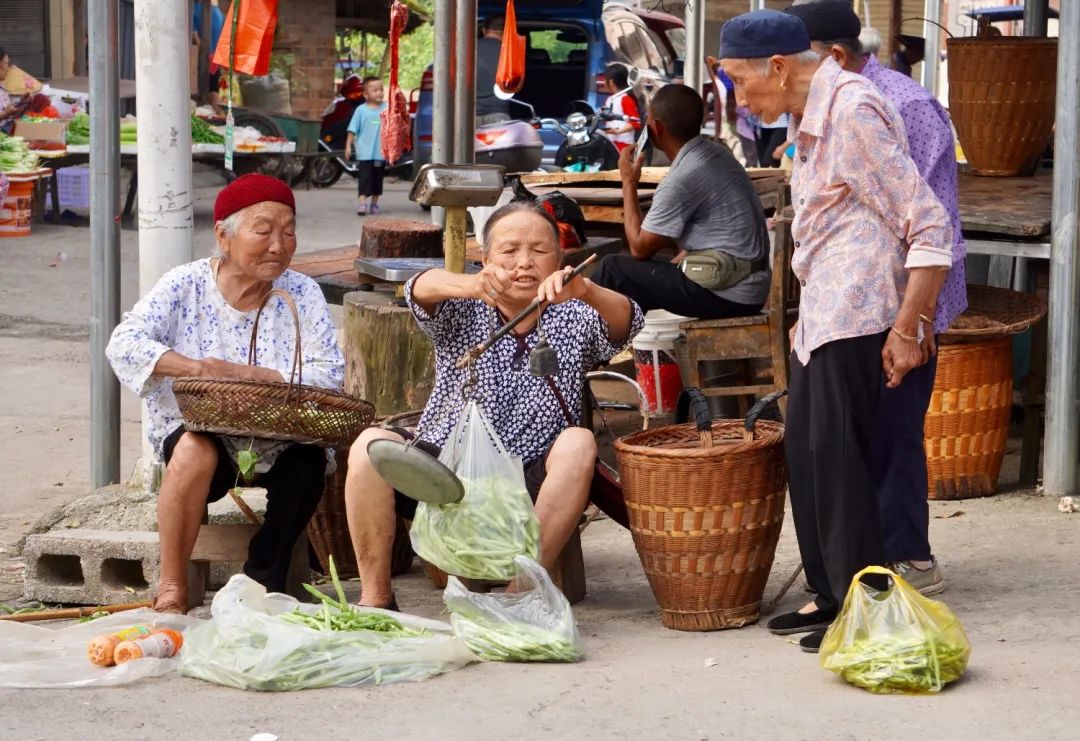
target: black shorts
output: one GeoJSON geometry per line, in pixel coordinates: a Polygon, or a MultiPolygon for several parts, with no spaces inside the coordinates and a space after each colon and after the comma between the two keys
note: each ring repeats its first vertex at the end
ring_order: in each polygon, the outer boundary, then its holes
{"type": "Polygon", "coordinates": [[[360,160],[356,161],[357,169],[358,196],[381,196],[383,192],[383,182],[385,170],[385,163],[371,160],[360,160]]]}
{"type": "MultiPolygon", "coordinates": [[[[207,502],[215,502],[225,497],[230,489],[236,487],[238,468],[218,435],[206,434],[213,441],[218,454],[218,462],[212,477],[207,502]]],[[[174,449],[181,436],[187,431],[181,426],[167,436],[163,442],[163,455],[166,466],[171,459],[174,449]]]]}
{"type": "MultiPolygon", "coordinates": [[[[537,459],[523,465],[526,486],[531,499],[535,502],[546,476],[546,467],[550,447],[537,459]]],[[[405,519],[410,520],[414,518],[417,506],[417,501],[395,490],[394,495],[396,514],[405,519]]],[[[441,452],[439,447],[427,441],[421,440],[415,443],[415,447],[435,457],[441,452]]],[[[415,439],[415,432],[403,428],[393,427],[388,430],[397,434],[407,441],[415,439]]]]}

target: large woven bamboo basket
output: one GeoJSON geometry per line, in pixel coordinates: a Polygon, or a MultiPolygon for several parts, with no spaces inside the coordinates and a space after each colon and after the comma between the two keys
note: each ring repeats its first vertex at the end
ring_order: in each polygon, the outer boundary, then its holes
{"type": "Polygon", "coordinates": [[[173,392],[188,431],[286,441],[330,447],[350,444],[374,418],[374,407],[368,402],[333,390],[303,385],[300,322],[294,302],[285,291],[274,289],[267,295],[256,316],[249,348],[249,364],[254,364],[259,321],[262,310],[273,296],[280,297],[291,311],[295,326],[293,366],[289,382],[271,382],[231,379],[177,378],[173,385],[173,392]]]}
{"type": "Polygon", "coordinates": [[[1015,176],[1044,151],[1052,135],[1055,113],[1056,69],[1058,40],[1022,37],[970,37],[947,39],[950,113],[966,158],[975,174],[995,176],[1015,176]]]}
{"type": "Polygon", "coordinates": [[[1013,394],[1012,344],[1010,336],[1027,328],[1045,315],[1045,304],[1035,296],[999,288],[970,285],[968,289],[969,308],[944,335],[938,351],[936,380],[925,421],[924,433],[928,470],[928,495],[931,499],[948,500],[986,496],[995,492],[1006,448],[1013,394]]]}
{"type": "Polygon", "coordinates": [[[773,422],[757,421],[752,441],[746,442],[742,420],[712,421],[711,431],[700,434],[693,424],[669,426],[635,433],[617,440],[615,444],[633,539],[642,565],[661,610],[662,624],[676,630],[701,631],[735,628],[758,621],[761,599],[772,565],[784,515],[786,472],[783,451],[783,425],[773,422]],[[698,444],[711,438],[711,448],[698,444]]]}

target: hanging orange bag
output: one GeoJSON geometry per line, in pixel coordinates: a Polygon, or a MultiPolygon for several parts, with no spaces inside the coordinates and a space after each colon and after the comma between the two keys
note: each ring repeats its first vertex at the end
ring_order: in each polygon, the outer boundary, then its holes
{"type": "Polygon", "coordinates": [[[266,75],[270,67],[270,59],[277,19],[277,0],[235,0],[230,6],[212,60],[214,64],[226,68],[232,67],[232,60],[236,59],[234,72],[256,76],[266,75]],[[236,28],[236,39],[235,48],[231,49],[234,24],[236,28]],[[234,23],[234,12],[239,5],[239,14],[234,23]]]}
{"type": "Polygon", "coordinates": [[[513,0],[507,0],[504,29],[500,54],[495,81],[496,87],[508,96],[512,95],[520,91],[524,83],[525,75],[525,61],[526,39],[517,33],[515,6],[513,0]]]}

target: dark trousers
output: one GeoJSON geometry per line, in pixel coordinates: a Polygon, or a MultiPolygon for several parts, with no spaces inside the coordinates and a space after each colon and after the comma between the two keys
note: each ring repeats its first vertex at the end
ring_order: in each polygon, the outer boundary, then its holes
{"type": "Polygon", "coordinates": [[[878,507],[868,458],[881,394],[883,376],[881,351],[887,334],[832,341],[815,350],[806,367],[792,354],[785,443],[791,505],[800,551],[808,583],[817,593],[816,604],[821,611],[838,612],[853,576],[867,565],[883,563],[878,507]]]}
{"type": "MultiPolygon", "coordinates": [[[[316,446],[295,444],[289,447],[278,456],[269,471],[258,476],[253,484],[267,489],[267,503],[263,524],[250,541],[244,573],[271,591],[284,592],[294,545],[315,512],[324,490],[327,460],[323,449],[316,446]]],[[[208,503],[222,499],[236,483],[237,469],[218,436],[209,435],[215,442],[218,453],[218,464],[211,481],[208,503]]],[[[166,464],[171,459],[173,450],[184,430],[180,428],[167,437],[162,446],[166,464]]]]}
{"type": "Polygon", "coordinates": [[[878,496],[885,561],[890,562],[909,560],[927,561],[932,557],[928,538],[927,465],[924,441],[924,425],[936,374],[936,356],[926,364],[909,372],[896,389],[882,389],[870,458],[871,470],[878,496]]]}
{"type": "Polygon", "coordinates": [[[703,319],[718,319],[753,315],[760,313],[762,306],[743,304],[726,300],[685,277],[681,270],[668,259],[638,260],[628,255],[610,255],[602,259],[590,278],[596,284],[627,296],[636,302],[644,312],[656,309],[663,309],[678,315],[703,319]]]}

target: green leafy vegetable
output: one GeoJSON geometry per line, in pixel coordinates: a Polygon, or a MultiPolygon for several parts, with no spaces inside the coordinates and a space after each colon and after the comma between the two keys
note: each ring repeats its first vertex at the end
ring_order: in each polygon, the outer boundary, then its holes
{"type": "Polygon", "coordinates": [[[237,453],[237,462],[240,476],[248,483],[254,478],[255,467],[258,460],[258,454],[249,449],[247,450],[242,450],[237,453]]]}
{"type": "Polygon", "coordinates": [[[224,137],[220,134],[213,130],[214,129],[201,119],[193,115],[191,121],[192,140],[194,143],[215,144],[224,144],[224,137]]]}

